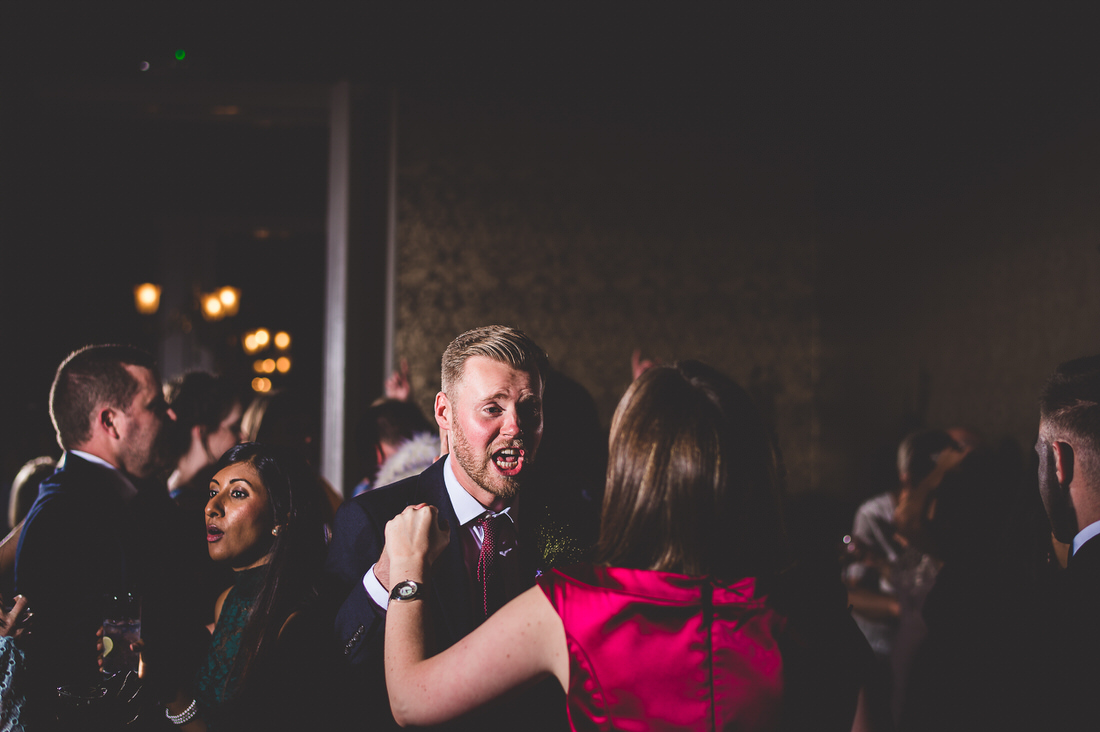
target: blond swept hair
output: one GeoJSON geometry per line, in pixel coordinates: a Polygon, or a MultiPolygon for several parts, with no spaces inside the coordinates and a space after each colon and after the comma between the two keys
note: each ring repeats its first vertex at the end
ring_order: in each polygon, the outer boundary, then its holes
{"type": "Polygon", "coordinates": [[[546,370],[548,366],[547,354],[531,338],[521,331],[507,326],[491,325],[468,330],[457,337],[449,344],[442,357],[441,386],[444,393],[453,398],[452,389],[461,382],[466,361],[473,356],[483,356],[490,359],[539,376],[540,384],[544,384],[546,370]]]}

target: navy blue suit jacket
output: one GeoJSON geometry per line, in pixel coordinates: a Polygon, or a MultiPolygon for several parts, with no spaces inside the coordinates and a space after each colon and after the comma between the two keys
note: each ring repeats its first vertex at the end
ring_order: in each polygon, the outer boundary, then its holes
{"type": "Polygon", "coordinates": [[[474,629],[481,621],[475,618],[457,519],[442,476],[446,460],[440,459],[420,474],[391,485],[370,491],[345,502],[337,512],[325,569],[348,594],[336,614],[336,633],[348,661],[354,665],[370,662],[380,665],[384,632],[385,611],[374,605],[362,583],[363,577],[380,556],[385,543],[384,525],[408,506],[423,503],[436,506],[452,530],[450,543],[437,560],[433,568],[429,598],[438,651],[448,647],[474,629]]]}
{"type": "Polygon", "coordinates": [[[51,686],[93,679],[97,668],[94,635],[101,622],[101,596],[131,590],[135,577],[127,561],[132,516],[121,491],[129,490],[118,472],[66,452],[56,472],[41,484],[39,495],[26,517],[18,547],[15,570],[15,590],[27,597],[36,614],[32,648],[28,649],[28,663],[46,675],[51,686]]]}
{"type": "Polygon", "coordinates": [[[16,591],[26,596],[35,613],[34,626],[27,643],[27,660],[39,689],[51,689],[60,685],[94,681],[98,674],[95,634],[103,619],[103,596],[131,592],[141,596],[142,637],[166,653],[169,668],[189,675],[184,665],[194,663],[190,650],[201,630],[196,599],[194,570],[184,559],[185,528],[163,485],[139,485],[135,494],[117,471],[66,452],[57,471],[41,484],[39,495],[26,518],[17,551],[15,574],[16,591]]]}

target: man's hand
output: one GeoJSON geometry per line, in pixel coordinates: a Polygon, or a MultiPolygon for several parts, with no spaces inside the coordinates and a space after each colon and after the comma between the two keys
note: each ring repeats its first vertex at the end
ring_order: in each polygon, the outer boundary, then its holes
{"type": "Polygon", "coordinates": [[[2,607],[2,598],[0,598],[0,637],[17,637],[23,633],[31,614],[28,612],[24,615],[28,600],[23,595],[16,595],[12,609],[5,611],[2,607]]]}

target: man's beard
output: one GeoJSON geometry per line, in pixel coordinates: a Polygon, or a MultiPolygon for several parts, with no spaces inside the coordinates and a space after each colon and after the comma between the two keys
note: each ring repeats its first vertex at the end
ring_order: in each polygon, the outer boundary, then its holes
{"type": "Polygon", "coordinates": [[[123,448],[122,459],[124,472],[136,478],[142,479],[149,478],[160,473],[164,468],[171,464],[171,469],[176,468],[167,455],[168,448],[167,429],[160,428],[150,445],[144,444],[145,436],[141,436],[142,440],[128,444],[123,448]]]}
{"type": "MultiPolygon", "coordinates": [[[[492,495],[507,501],[515,497],[522,482],[522,475],[506,476],[495,471],[491,465],[493,449],[484,455],[478,455],[469,443],[457,421],[453,420],[451,433],[452,453],[464,472],[483,489],[492,495]]],[[[524,467],[526,471],[530,466],[530,459],[525,459],[524,467]]],[[[505,446],[501,445],[497,449],[505,446]]]]}

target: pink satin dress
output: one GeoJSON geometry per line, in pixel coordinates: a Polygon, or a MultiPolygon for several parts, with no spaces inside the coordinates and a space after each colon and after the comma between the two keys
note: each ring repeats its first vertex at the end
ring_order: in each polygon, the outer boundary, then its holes
{"type": "Polygon", "coordinates": [[[727,586],[715,586],[700,578],[651,571],[579,565],[545,574],[538,583],[563,620],[571,660],[568,712],[573,730],[769,730],[778,727],[783,693],[783,661],[777,641],[788,621],[755,595],[756,581],[749,577],[727,586]]]}

